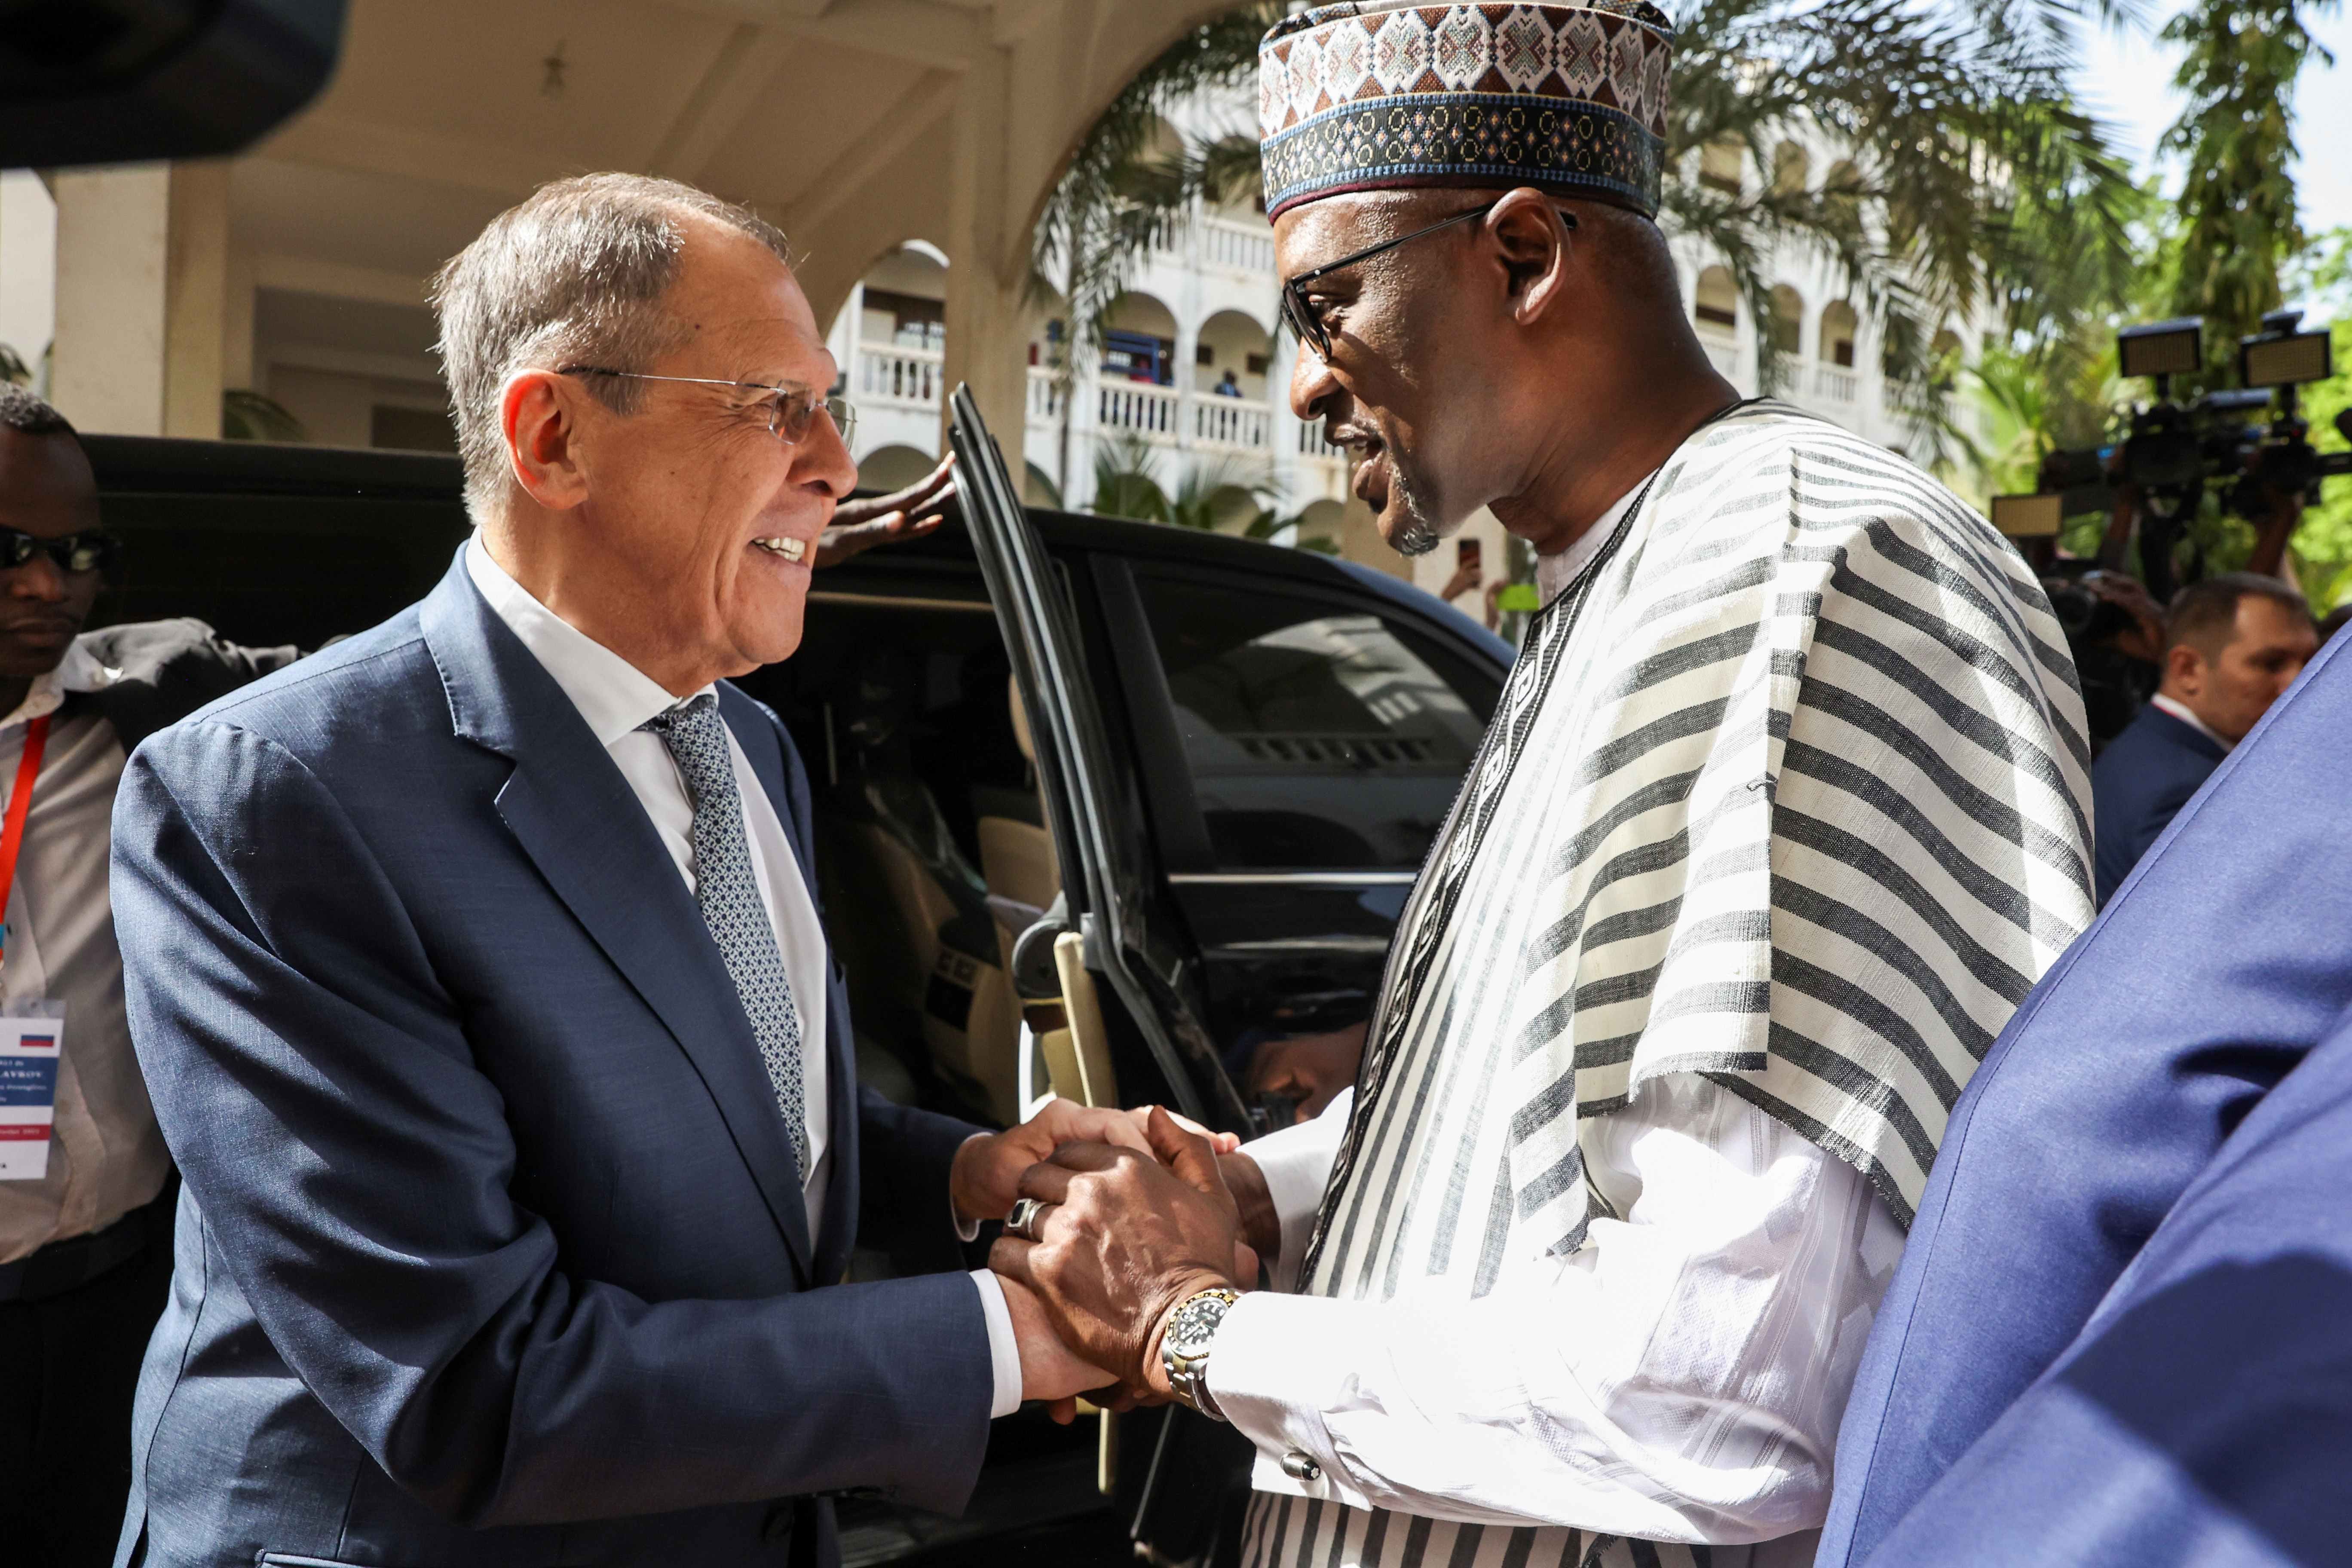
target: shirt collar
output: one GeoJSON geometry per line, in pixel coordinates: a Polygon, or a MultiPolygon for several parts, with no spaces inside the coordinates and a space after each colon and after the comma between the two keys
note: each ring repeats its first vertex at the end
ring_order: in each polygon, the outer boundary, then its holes
{"type": "Polygon", "coordinates": [[[1654,476],[1656,471],[1638,481],[1606,510],[1602,515],[1563,551],[1552,555],[1538,554],[1536,561],[1537,583],[1541,602],[1547,605],[1571,584],[1611,537],[1628,510],[1654,476]]]}
{"type": "Polygon", "coordinates": [[[10,729],[58,710],[68,694],[98,690],[118,678],[121,672],[104,666],[87,647],[80,637],[72,642],[58,666],[33,679],[24,700],[14,710],[0,718],[0,731],[10,729]]]}
{"type": "Polygon", "coordinates": [[[599,742],[608,748],[651,719],[680,704],[680,700],[616,653],[561,618],[528,592],[489,555],[478,531],[467,546],[466,563],[471,579],[491,608],[541,664],[575,705],[599,742]]]}
{"type": "Polygon", "coordinates": [[[2234,742],[2226,740],[2211,729],[2184,704],[2159,692],[2151,699],[2152,705],[2211,741],[2222,749],[2225,753],[2234,749],[2234,742]]]}

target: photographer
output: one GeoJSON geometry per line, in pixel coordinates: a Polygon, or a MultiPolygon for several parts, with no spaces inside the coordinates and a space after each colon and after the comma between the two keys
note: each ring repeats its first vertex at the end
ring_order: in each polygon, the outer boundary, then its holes
{"type": "Polygon", "coordinates": [[[2094,769],[2096,898],[2103,907],[2138,860],[2237,742],[2244,737],[2318,648],[2318,637],[2304,597],[2277,579],[2251,573],[2230,573],[2184,587],[2172,602],[2164,637],[2162,682],[2149,704],[2101,754],[2094,769]]]}

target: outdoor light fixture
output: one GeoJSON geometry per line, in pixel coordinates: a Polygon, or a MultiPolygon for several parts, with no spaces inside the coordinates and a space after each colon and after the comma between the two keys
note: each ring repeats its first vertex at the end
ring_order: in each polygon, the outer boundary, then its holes
{"type": "Polygon", "coordinates": [[[2202,317],[2187,317],[2126,328],[2118,332],[2119,373],[2124,378],[2161,377],[2196,373],[2202,366],[2202,317]]]}
{"type": "Polygon", "coordinates": [[[2053,536],[2060,532],[2063,513],[2063,496],[2054,493],[1999,495],[1991,500],[1991,520],[1998,531],[2010,538],[2034,538],[2053,536]]]}

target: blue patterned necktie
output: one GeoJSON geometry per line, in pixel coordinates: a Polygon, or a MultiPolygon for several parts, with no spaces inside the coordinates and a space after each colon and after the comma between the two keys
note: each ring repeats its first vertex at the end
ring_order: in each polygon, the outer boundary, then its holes
{"type": "Polygon", "coordinates": [[[801,1177],[805,1181],[810,1163],[803,1074],[801,1021],[768,911],[758,889],[726,730],[713,696],[703,693],[640,726],[663,739],[680,771],[693,803],[691,839],[698,903],[743,1006],[791,1138],[801,1177]]]}

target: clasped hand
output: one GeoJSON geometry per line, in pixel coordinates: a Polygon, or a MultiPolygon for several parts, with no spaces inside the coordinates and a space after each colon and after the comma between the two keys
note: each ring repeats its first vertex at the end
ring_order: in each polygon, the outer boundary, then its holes
{"type": "Polygon", "coordinates": [[[1212,1134],[1154,1106],[1137,1111],[1094,1110],[1057,1099],[1019,1129],[970,1142],[957,1158],[954,1182],[957,1208],[968,1217],[1003,1217],[1022,1196],[1045,1204],[1034,1241],[1007,1234],[994,1243],[989,1265],[1000,1277],[1020,1344],[1024,1397],[1048,1401],[1059,1421],[1073,1418],[1075,1394],[1118,1384],[1112,1407],[1164,1401],[1171,1394],[1159,1356],[1160,1329],[1173,1307],[1198,1291],[1255,1279],[1258,1255],[1244,1238],[1242,1210],[1219,1165],[1240,1146],[1230,1134],[1212,1134]]]}

